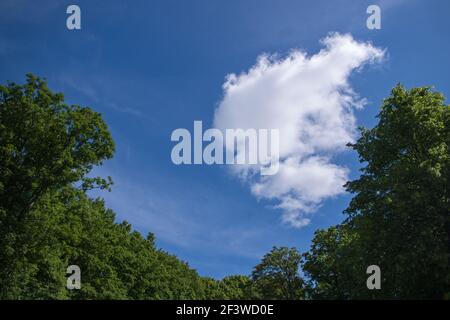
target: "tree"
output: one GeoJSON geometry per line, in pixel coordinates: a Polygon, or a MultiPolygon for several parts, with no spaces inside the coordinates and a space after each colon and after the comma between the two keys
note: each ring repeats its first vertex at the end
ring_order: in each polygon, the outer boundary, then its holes
{"type": "Polygon", "coordinates": [[[114,144],[106,125],[99,114],[86,107],[65,105],[62,94],[51,93],[44,80],[28,74],[26,85],[10,83],[0,88],[0,298],[17,299],[198,299],[205,298],[202,278],[184,262],[174,256],[155,248],[154,237],[151,233],[145,239],[126,222],[116,223],[114,211],[106,208],[103,199],[91,199],[86,192],[92,187],[109,188],[111,181],[100,178],[87,178],[92,167],[113,156],[114,144]],[[66,290],[66,268],[71,264],[79,265],[82,274],[80,290],[66,290]]]}
{"type": "Polygon", "coordinates": [[[311,252],[306,254],[305,268],[315,283],[316,292],[325,287],[331,288],[336,277],[323,277],[321,273],[331,269],[326,261],[331,260],[340,277],[344,276],[348,261],[352,261],[356,267],[348,279],[358,279],[363,269],[370,265],[378,265],[381,269],[382,281],[381,290],[362,290],[365,284],[362,280],[345,282],[347,295],[337,297],[346,298],[444,298],[450,291],[450,118],[450,107],[444,104],[444,96],[426,87],[407,90],[398,84],[383,104],[378,116],[379,122],[373,129],[361,129],[361,136],[356,143],[349,145],[359,153],[360,161],[365,164],[359,178],[346,184],[347,191],[355,194],[346,212],[347,217],[344,235],[334,236],[336,230],[330,229],[325,233],[316,234],[311,252]],[[352,254],[345,248],[350,246],[352,254]]]}
{"type": "Polygon", "coordinates": [[[349,299],[360,296],[360,292],[366,290],[365,283],[365,270],[359,258],[361,254],[358,247],[357,234],[351,230],[347,224],[342,224],[323,230],[317,230],[314,235],[310,250],[303,254],[302,268],[309,280],[306,290],[310,298],[317,299],[349,299]]]}
{"type": "Polygon", "coordinates": [[[265,299],[277,299],[294,300],[303,298],[303,281],[299,274],[299,266],[301,259],[301,254],[294,248],[279,247],[274,247],[271,251],[264,256],[260,264],[255,267],[252,273],[252,279],[257,290],[258,298],[265,299]]]}
{"type": "Polygon", "coordinates": [[[81,107],[77,105],[65,105],[63,94],[54,94],[49,90],[45,81],[29,74],[25,85],[19,85],[11,82],[6,86],[0,86],[0,166],[2,174],[0,184],[0,202],[3,209],[10,212],[20,220],[26,215],[38,199],[49,190],[56,190],[68,184],[83,180],[85,188],[89,186],[98,181],[103,188],[109,185],[102,179],[87,179],[86,175],[94,165],[100,165],[104,160],[112,157],[114,150],[114,144],[106,124],[98,113],[86,107],[81,107]]]}
{"type": "Polygon", "coordinates": [[[114,213],[105,207],[103,200],[89,198],[84,191],[69,186],[57,192],[48,193],[40,200],[29,214],[25,228],[27,236],[23,251],[16,261],[20,268],[17,273],[17,282],[4,289],[5,297],[16,299],[194,299],[205,298],[202,278],[186,264],[174,256],[156,248],[152,233],[145,238],[139,233],[132,230],[131,225],[126,222],[116,223],[114,213]],[[73,264],[81,267],[81,290],[66,290],[66,267],[73,264]]]}
{"type": "Polygon", "coordinates": [[[114,150],[114,144],[106,125],[99,114],[90,109],[74,105],[70,106],[66,105],[62,94],[53,94],[48,88],[45,81],[29,74],[25,85],[19,85],[11,82],[4,86],[0,86],[0,254],[0,264],[4,266],[0,275],[3,290],[8,290],[8,282],[17,282],[18,257],[23,255],[26,238],[25,230],[28,216],[33,207],[46,193],[59,190],[69,184],[80,181],[85,189],[97,185],[104,189],[111,183],[101,178],[87,178],[86,174],[96,165],[101,164],[103,160],[111,157],[114,150]]]}
{"type": "Polygon", "coordinates": [[[251,279],[247,276],[241,275],[231,275],[233,276],[228,276],[222,279],[220,283],[225,293],[224,295],[224,299],[237,300],[253,299],[254,294],[252,291],[252,283],[251,279]]]}
{"type": "Polygon", "coordinates": [[[347,184],[347,190],[356,194],[346,212],[360,231],[361,239],[366,249],[368,263],[379,265],[383,273],[385,297],[420,298],[442,298],[444,293],[450,291],[449,271],[450,245],[450,108],[444,104],[444,97],[439,93],[431,91],[428,87],[407,90],[399,84],[392,91],[391,96],[385,99],[379,117],[379,123],[374,129],[361,131],[361,138],[350,146],[359,153],[361,161],[367,163],[360,178],[347,184]]]}

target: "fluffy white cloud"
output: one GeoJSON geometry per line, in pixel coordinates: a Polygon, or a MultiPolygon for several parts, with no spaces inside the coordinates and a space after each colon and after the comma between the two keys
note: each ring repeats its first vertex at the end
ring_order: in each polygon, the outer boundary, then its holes
{"type": "Polygon", "coordinates": [[[353,39],[351,35],[332,34],[321,41],[325,48],[311,57],[299,50],[294,50],[285,57],[262,55],[251,69],[239,75],[233,74],[228,75],[223,86],[224,96],[216,110],[214,120],[214,126],[220,129],[232,128],[279,129],[280,135],[280,165],[278,174],[271,176],[260,176],[253,166],[233,166],[233,173],[242,177],[249,183],[252,192],[257,198],[273,200],[278,204],[275,206],[283,210],[283,220],[296,228],[309,224],[308,216],[316,210],[326,198],[337,196],[343,192],[343,185],[347,179],[348,170],[344,167],[331,163],[333,155],[345,149],[345,144],[355,139],[355,118],[352,109],[362,107],[365,103],[353,91],[348,81],[351,72],[362,67],[365,63],[373,63],[382,59],[384,55],[384,51],[367,43],[359,42],[353,39]]]}

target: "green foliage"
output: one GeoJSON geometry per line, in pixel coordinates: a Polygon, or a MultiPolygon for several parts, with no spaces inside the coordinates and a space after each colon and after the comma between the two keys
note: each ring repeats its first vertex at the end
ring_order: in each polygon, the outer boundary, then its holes
{"type": "MultiPolygon", "coordinates": [[[[30,250],[30,243],[32,235],[28,234],[30,214],[40,200],[48,193],[55,192],[77,181],[85,181],[85,176],[93,166],[101,164],[103,160],[111,157],[114,150],[114,144],[106,125],[99,114],[90,109],[77,106],[69,106],[65,104],[62,94],[53,94],[43,80],[28,74],[26,84],[22,85],[11,83],[0,87],[0,259],[1,266],[0,275],[1,284],[0,295],[4,297],[19,296],[18,286],[27,283],[32,287],[32,273],[39,272],[38,266],[24,259],[30,250]],[[23,270],[19,274],[16,270],[23,270]]],[[[108,187],[107,181],[100,178],[94,178],[85,182],[92,186],[95,182],[100,183],[100,187],[108,187]]]]}
{"type": "Polygon", "coordinates": [[[301,259],[301,254],[294,248],[279,247],[274,247],[271,251],[264,256],[260,264],[255,267],[252,273],[252,278],[257,293],[257,297],[261,299],[275,299],[294,300],[303,298],[303,280],[299,274],[299,266],[301,259]]]}
{"type": "Polygon", "coordinates": [[[101,164],[103,160],[112,157],[114,150],[114,144],[106,125],[99,114],[88,108],[75,105],[70,106],[66,105],[62,94],[53,94],[48,88],[44,80],[28,74],[26,85],[20,85],[11,82],[6,86],[0,86],[0,159],[1,177],[0,202],[3,208],[19,218],[27,213],[38,199],[46,192],[57,189],[78,181],[86,179],[85,175],[91,170],[93,166],[101,164]]]}
{"type": "Polygon", "coordinates": [[[359,179],[346,183],[347,190],[355,195],[346,211],[348,217],[345,224],[322,231],[317,232],[310,251],[304,255],[305,260],[303,266],[311,281],[313,295],[323,298],[444,298],[446,293],[450,292],[450,151],[450,108],[444,104],[444,97],[426,87],[407,90],[399,84],[384,102],[380,112],[378,125],[369,130],[362,128],[360,140],[350,146],[357,151],[365,166],[359,179]],[[382,290],[366,290],[364,278],[360,278],[368,266],[375,264],[382,269],[382,290]]]}
{"type": "Polygon", "coordinates": [[[310,298],[317,299],[348,299],[354,297],[354,292],[355,288],[363,292],[367,291],[365,284],[366,274],[366,270],[358,258],[360,254],[357,245],[357,234],[351,231],[346,223],[338,226],[331,227],[325,230],[317,230],[312,241],[311,248],[308,252],[303,254],[302,268],[308,278],[310,279],[306,290],[310,298]]]}
{"type": "Polygon", "coordinates": [[[221,280],[221,284],[224,289],[225,293],[223,299],[241,300],[244,299],[250,299],[255,296],[252,291],[252,283],[251,279],[247,276],[239,275],[235,275],[229,276],[221,280]]]}
{"type": "Polygon", "coordinates": [[[109,188],[111,179],[89,178],[85,175],[95,166],[113,155],[114,145],[106,125],[99,114],[86,107],[66,106],[62,94],[53,94],[42,79],[29,74],[25,85],[10,83],[0,88],[0,298],[17,299],[196,299],[205,298],[204,280],[185,263],[170,255],[155,248],[154,238],[151,234],[145,239],[138,233],[133,231],[128,223],[115,224],[115,214],[110,210],[106,209],[102,200],[88,198],[86,191],[95,187],[109,188]],[[66,290],[66,268],[73,264],[78,265],[82,272],[82,290],[66,290]]]}
{"type": "Polygon", "coordinates": [[[125,222],[118,224],[114,222],[115,218],[113,212],[105,208],[102,199],[93,200],[87,197],[84,191],[68,187],[58,192],[44,196],[29,216],[26,223],[27,245],[20,257],[20,264],[23,268],[16,270],[18,280],[15,287],[10,287],[7,293],[9,298],[32,299],[48,298],[57,299],[65,298],[78,299],[199,299],[204,298],[202,280],[197,273],[175,257],[155,248],[152,234],[146,240],[139,233],[131,231],[131,226],[125,222]],[[66,290],[66,267],[73,264],[78,265],[82,271],[82,286],[80,290],[66,290]]]}
{"type": "Polygon", "coordinates": [[[252,283],[251,279],[247,276],[239,275],[231,275],[233,276],[228,276],[219,281],[211,278],[203,278],[204,295],[204,299],[221,300],[235,300],[250,299],[254,297],[252,291],[252,283]]]}

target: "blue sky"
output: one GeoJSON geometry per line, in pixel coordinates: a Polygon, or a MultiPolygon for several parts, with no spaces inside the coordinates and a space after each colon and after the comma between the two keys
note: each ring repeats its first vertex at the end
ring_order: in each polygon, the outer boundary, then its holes
{"type": "MultiPolygon", "coordinates": [[[[240,0],[222,1],[191,0],[137,1],[39,1],[7,0],[0,3],[0,81],[24,82],[24,75],[29,72],[46,78],[52,90],[64,92],[67,102],[89,106],[102,113],[111,130],[117,146],[116,157],[95,170],[96,174],[112,176],[115,183],[112,193],[102,193],[108,206],[116,211],[118,220],[126,219],[142,233],[155,232],[158,246],[187,261],[202,274],[219,278],[234,273],[250,274],[252,268],[272,246],[294,246],[303,251],[308,249],[314,230],[341,222],[350,196],[345,194],[327,199],[312,217],[309,225],[299,229],[281,222],[279,209],[273,208],[273,203],[253,197],[247,184],[234,176],[221,166],[176,166],[171,162],[170,153],[174,144],[170,140],[171,132],[177,128],[192,128],[194,120],[202,120],[206,128],[213,125],[214,113],[224,96],[223,85],[227,74],[247,72],[262,53],[286,55],[294,49],[300,49],[312,56],[324,47],[319,41],[331,32],[350,33],[356,41],[370,41],[375,46],[386,50],[385,59],[377,64],[352,73],[349,79],[352,89],[368,101],[363,109],[354,112],[358,125],[374,126],[380,102],[398,81],[408,86],[434,85],[436,89],[450,97],[450,43],[448,35],[450,28],[450,2],[442,0],[422,1],[297,1],[240,0]],[[70,31],[66,28],[66,9],[69,4],[79,4],[82,14],[82,30],[70,31]],[[382,30],[367,30],[366,25],[368,4],[377,4],[381,6],[382,30]]],[[[354,153],[349,151],[338,155],[334,161],[350,169],[349,178],[356,178],[360,166],[354,153]]]]}

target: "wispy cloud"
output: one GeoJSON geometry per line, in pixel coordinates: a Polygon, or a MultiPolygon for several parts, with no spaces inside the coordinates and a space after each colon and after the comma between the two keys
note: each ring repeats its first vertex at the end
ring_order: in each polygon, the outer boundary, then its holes
{"type": "Polygon", "coordinates": [[[93,85],[91,84],[93,83],[87,84],[85,78],[82,83],[82,81],[78,81],[73,78],[73,77],[67,75],[63,75],[59,77],[59,80],[62,85],[67,86],[71,88],[85,96],[91,100],[95,102],[99,102],[99,97],[95,90],[93,85]]]}
{"type": "Polygon", "coordinates": [[[116,103],[112,101],[103,99],[103,95],[98,92],[102,92],[101,86],[97,83],[103,81],[96,81],[88,80],[85,78],[81,81],[77,81],[72,76],[64,75],[58,78],[62,85],[67,86],[73,89],[86,97],[92,101],[105,107],[118,112],[123,113],[137,117],[145,117],[145,115],[138,109],[127,106],[120,106],[116,103]]]}

